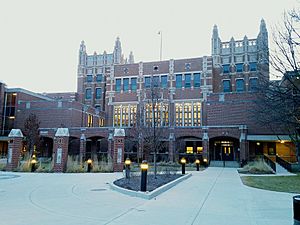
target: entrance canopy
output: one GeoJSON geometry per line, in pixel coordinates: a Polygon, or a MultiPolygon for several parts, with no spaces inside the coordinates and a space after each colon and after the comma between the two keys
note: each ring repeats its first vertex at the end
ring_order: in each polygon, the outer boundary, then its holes
{"type": "Polygon", "coordinates": [[[287,141],[291,141],[291,139],[289,135],[247,135],[247,140],[250,141],[280,141],[282,140],[287,141]]]}

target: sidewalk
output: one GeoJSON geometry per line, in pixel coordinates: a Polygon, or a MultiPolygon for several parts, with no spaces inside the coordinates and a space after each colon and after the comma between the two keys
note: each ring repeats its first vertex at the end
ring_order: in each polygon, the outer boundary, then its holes
{"type": "MultiPolygon", "coordinates": [[[[26,224],[37,225],[72,225],[90,225],[94,224],[101,225],[107,224],[114,225],[212,225],[289,225],[293,224],[292,211],[292,194],[272,192],[247,187],[242,184],[236,169],[226,168],[210,168],[201,172],[192,172],[193,176],[152,200],[146,200],[132,197],[110,190],[107,182],[111,182],[118,177],[123,176],[119,173],[111,174],[24,174],[18,173],[19,177],[11,179],[0,179],[0,212],[1,217],[0,225],[22,225],[26,224]]],[[[1,173],[0,175],[9,173],[1,173]]]]}

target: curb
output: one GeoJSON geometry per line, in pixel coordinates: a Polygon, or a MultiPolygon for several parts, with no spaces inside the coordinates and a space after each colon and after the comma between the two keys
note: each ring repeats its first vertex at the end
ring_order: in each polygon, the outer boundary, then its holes
{"type": "Polygon", "coordinates": [[[128,195],[132,197],[137,197],[149,200],[157,196],[170,189],[179,183],[183,181],[192,176],[192,174],[190,173],[183,176],[156,189],[151,192],[147,191],[145,192],[129,190],[124,188],[122,188],[112,183],[109,183],[111,189],[120,193],[128,195]]]}

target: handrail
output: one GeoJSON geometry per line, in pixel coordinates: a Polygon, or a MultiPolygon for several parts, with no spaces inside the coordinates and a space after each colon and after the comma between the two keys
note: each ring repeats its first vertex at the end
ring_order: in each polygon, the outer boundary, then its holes
{"type": "Polygon", "coordinates": [[[292,167],[291,163],[288,162],[280,157],[281,156],[276,155],[276,162],[284,168],[290,172],[292,172],[292,167]]]}
{"type": "Polygon", "coordinates": [[[276,171],[276,163],[270,159],[267,155],[264,155],[264,161],[272,168],[275,173],[276,171]]]}

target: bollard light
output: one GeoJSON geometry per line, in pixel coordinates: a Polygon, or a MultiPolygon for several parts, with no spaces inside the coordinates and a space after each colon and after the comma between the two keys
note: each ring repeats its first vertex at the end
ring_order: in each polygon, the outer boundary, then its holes
{"type": "Polygon", "coordinates": [[[182,174],[185,174],[185,170],[186,160],[185,158],[182,158],[180,161],[182,165],[182,174]]]}
{"type": "Polygon", "coordinates": [[[200,161],[199,159],[196,159],[195,164],[196,162],[196,167],[197,171],[199,171],[200,161]]]}
{"type": "Polygon", "coordinates": [[[144,192],[147,190],[147,172],[149,167],[147,161],[145,160],[143,161],[142,162],[142,163],[140,167],[141,167],[141,191],[144,192]]]}
{"type": "Polygon", "coordinates": [[[128,157],[125,161],[125,178],[128,179],[130,178],[130,169],[131,161],[128,157]]]}
{"type": "Polygon", "coordinates": [[[31,161],[31,172],[35,172],[36,168],[37,159],[36,161],[35,156],[31,161]]]}
{"type": "Polygon", "coordinates": [[[87,162],[88,165],[87,172],[91,172],[92,166],[92,160],[90,159],[88,159],[87,162]]]}
{"type": "Polygon", "coordinates": [[[208,164],[208,162],[207,158],[204,158],[203,161],[206,168],[208,164]]]}

